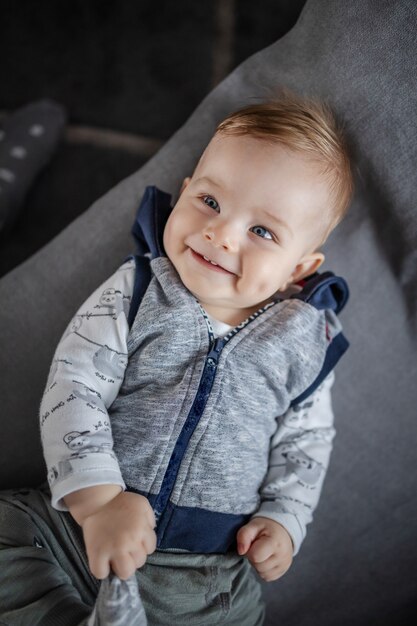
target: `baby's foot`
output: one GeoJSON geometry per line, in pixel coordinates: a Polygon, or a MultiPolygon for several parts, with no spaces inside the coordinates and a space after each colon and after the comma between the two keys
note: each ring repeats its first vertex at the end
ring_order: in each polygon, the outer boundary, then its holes
{"type": "Polygon", "coordinates": [[[102,582],[93,612],[88,622],[88,626],[147,626],[147,620],[143,605],[141,600],[135,575],[126,580],[122,580],[112,574],[102,582]]]}

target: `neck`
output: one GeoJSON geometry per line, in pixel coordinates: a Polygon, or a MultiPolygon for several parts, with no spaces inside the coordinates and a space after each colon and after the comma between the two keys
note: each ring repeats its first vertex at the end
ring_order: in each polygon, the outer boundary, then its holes
{"type": "Polygon", "coordinates": [[[239,309],[229,309],[208,304],[200,303],[208,314],[217,320],[222,322],[231,326],[236,326],[246,320],[249,316],[257,311],[268,303],[273,301],[271,298],[251,307],[239,309]]]}

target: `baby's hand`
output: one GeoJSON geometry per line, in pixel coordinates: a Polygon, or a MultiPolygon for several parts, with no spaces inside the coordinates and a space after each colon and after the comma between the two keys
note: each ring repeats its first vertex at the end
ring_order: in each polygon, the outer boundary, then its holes
{"type": "Polygon", "coordinates": [[[98,579],[106,579],[111,569],[120,579],[128,579],[137,569],[145,564],[148,555],[155,551],[156,547],[155,520],[154,513],[146,497],[137,494],[123,491],[81,522],[91,572],[98,579]]]}
{"type": "Polygon", "coordinates": [[[292,563],[293,555],[293,544],[290,536],[283,526],[271,519],[263,517],[255,517],[247,524],[241,527],[237,533],[238,551],[240,555],[246,555],[261,577],[263,579],[268,582],[278,579],[288,570],[292,563]]]}

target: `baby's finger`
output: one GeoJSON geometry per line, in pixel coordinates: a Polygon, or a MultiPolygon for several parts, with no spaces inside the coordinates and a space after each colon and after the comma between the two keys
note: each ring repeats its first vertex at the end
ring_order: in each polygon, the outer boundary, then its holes
{"type": "Polygon", "coordinates": [[[255,540],[252,544],[247,554],[247,556],[251,562],[256,563],[254,564],[262,563],[272,556],[274,553],[274,548],[269,538],[265,537],[260,537],[255,540]]]}
{"type": "Polygon", "coordinates": [[[147,555],[144,550],[139,549],[137,550],[132,550],[130,553],[137,569],[140,568],[146,563],[147,555]]]}
{"type": "Polygon", "coordinates": [[[267,573],[276,568],[281,566],[281,561],[276,555],[272,555],[264,561],[255,564],[257,572],[261,575],[267,573]]]}
{"type": "Polygon", "coordinates": [[[285,574],[286,572],[289,568],[289,566],[286,566],[280,565],[274,568],[273,568],[266,572],[262,573],[258,572],[259,575],[264,581],[269,582],[276,580],[285,574]]]}
{"type": "Polygon", "coordinates": [[[157,541],[157,537],[154,531],[149,531],[151,532],[146,533],[142,541],[142,545],[146,551],[146,555],[151,554],[156,550],[157,541]]]}
{"type": "Polygon", "coordinates": [[[152,508],[150,506],[149,509],[147,511],[147,518],[150,525],[152,529],[154,529],[156,525],[156,521],[154,512],[152,508]]]}
{"type": "Polygon", "coordinates": [[[134,559],[131,554],[127,553],[127,554],[123,553],[112,558],[111,563],[111,567],[113,571],[119,578],[123,580],[127,580],[136,570],[136,564],[134,559]]]}
{"type": "Polygon", "coordinates": [[[105,579],[109,575],[110,571],[110,564],[108,558],[103,555],[94,554],[88,557],[90,570],[94,577],[100,580],[105,579]]]}
{"type": "Polygon", "coordinates": [[[275,554],[264,562],[257,564],[253,564],[258,573],[264,580],[269,581],[274,580],[282,576],[290,567],[292,562],[292,558],[279,555],[275,554]]]}
{"type": "Polygon", "coordinates": [[[237,541],[238,554],[243,555],[248,551],[251,545],[255,540],[257,535],[259,532],[258,524],[255,520],[241,527],[237,533],[236,537],[237,541]]]}

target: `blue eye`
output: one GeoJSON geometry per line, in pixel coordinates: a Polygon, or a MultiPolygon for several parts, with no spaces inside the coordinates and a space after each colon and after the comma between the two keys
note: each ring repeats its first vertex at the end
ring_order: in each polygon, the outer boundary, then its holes
{"type": "Polygon", "coordinates": [[[263,227],[258,225],[251,228],[252,232],[264,239],[271,239],[272,241],[273,237],[272,234],[266,229],[263,227]]]}
{"type": "Polygon", "coordinates": [[[214,210],[219,210],[219,206],[216,200],[212,197],[207,195],[203,197],[203,202],[208,206],[214,210]]]}

